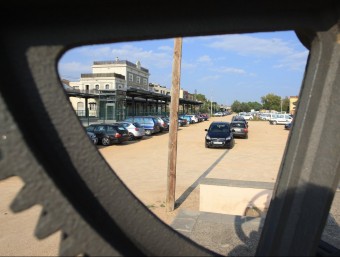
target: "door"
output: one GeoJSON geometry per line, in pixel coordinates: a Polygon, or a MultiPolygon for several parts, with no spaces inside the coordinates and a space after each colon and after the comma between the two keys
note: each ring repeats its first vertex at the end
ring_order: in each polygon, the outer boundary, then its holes
{"type": "Polygon", "coordinates": [[[106,103],[105,112],[105,120],[115,120],[115,103],[106,103]]]}

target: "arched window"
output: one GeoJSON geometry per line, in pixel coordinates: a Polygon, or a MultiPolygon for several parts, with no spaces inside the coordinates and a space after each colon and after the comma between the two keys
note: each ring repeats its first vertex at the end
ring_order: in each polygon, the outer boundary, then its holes
{"type": "Polygon", "coordinates": [[[95,89],[98,90],[99,90],[99,85],[97,85],[99,84],[95,85],[95,89]]]}
{"type": "Polygon", "coordinates": [[[85,116],[85,107],[83,102],[77,102],[77,109],[76,111],[77,115],[81,117],[81,116],[85,116]]]}
{"type": "Polygon", "coordinates": [[[106,90],[110,89],[110,85],[108,84],[106,84],[105,87],[105,89],[108,89],[106,90]]]}
{"type": "Polygon", "coordinates": [[[82,102],[78,102],[77,105],[77,110],[84,110],[84,103],[82,102]]]}

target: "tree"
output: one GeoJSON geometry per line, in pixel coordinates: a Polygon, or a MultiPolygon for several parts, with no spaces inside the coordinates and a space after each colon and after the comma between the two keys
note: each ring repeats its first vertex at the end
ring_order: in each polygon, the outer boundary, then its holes
{"type": "Polygon", "coordinates": [[[279,111],[281,110],[281,97],[276,95],[272,93],[262,96],[261,99],[262,104],[264,109],[270,110],[274,110],[279,111]]]}
{"type": "Polygon", "coordinates": [[[257,102],[249,102],[247,103],[250,108],[251,109],[255,109],[253,110],[258,111],[262,109],[263,108],[261,104],[257,102]]]}
{"type": "Polygon", "coordinates": [[[197,101],[206,102],[207,100],[205,96],[206,95],[200,94],[196,94],[196,99],[197,101]]]}
{"type": "Polygon", "coordinates": [[[290,102],[288,97],[284,97],[286,98],[282,99],[283,103],[282,101],[282,111],[284,111],[288,113],[289,113],[290,109],[289,111],[290,106],[290,102]]]}
{"type": "Polygon", "coordinates": [[[244,112],[250,112],[251,109],[249,105],[247,104],[249,103],[242,102],[241,105],[241,111],[244,112]]]}
{"type": "Polygon", "coordinates": [[[231,106],[233,112],[241,112],[242,110],[241,104],[240,102],[236,100],[236,102],[235,100],[231,106]]]}

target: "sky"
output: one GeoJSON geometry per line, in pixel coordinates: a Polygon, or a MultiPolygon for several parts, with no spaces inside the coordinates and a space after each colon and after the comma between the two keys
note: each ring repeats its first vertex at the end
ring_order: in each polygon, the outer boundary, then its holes
{"type": "MultiPolygon", "coordinates": [[[[270,93],[283,97],[298,96],[300,90],[309,51],[302,45],[293,31],[240,34],[193,37],[183,37],[182,49],[180,81],[180,87],[190,93],[204,94],[208,99],[223,105],[230,105],[237,100],[241,102],[261,102],[261,97],[270,93]]],[[[73,81],[79,81],[81,73],[91,73],[91,66],[94,61],[113,61],[117,57],[121,60],[125,60],[135,63],[140,60],[142,67],[148,69],[150,74],[149,83],[159,84],[170,89],[172,81],[172,70],[174,43],[174,38],[168,39],[124,42],[108,44],[90,45],[74,48],[65,53],[58,62],[59,77],[73,81]]]]}

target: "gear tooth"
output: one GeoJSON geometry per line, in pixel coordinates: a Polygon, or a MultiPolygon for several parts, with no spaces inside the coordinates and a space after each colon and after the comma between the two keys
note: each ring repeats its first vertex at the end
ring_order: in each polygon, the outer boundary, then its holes
{"type": "Polygon", "coordinates": [[[38,239],[43,239],[49,236],[55,232],[61,229],[61,225],[58,221],[58,219],[54,219],[52,214],[43,209],[40,214],[40,215],[37,226],[36,225],[35,231],[35,235],[36,235],[38,239]]]}
{"type": "Polygon", "coordinates": [[[62,256],[88,256],[84,254],[79,252],[79,249],[76,243],[75,242],[74,238],[70,237],[65,233],[62,234],[62,239],[60,243],[59,255],[62,256]]]}
{"type": "Polygon", "coordinates": [[[18,194],[17,195],[11,204],[10,208],[11,208],[13,212],[19,212],[29,208],[37,204],[36,199],[33,188],[34,187],[30,184],[25,184],[18,194]]]}

